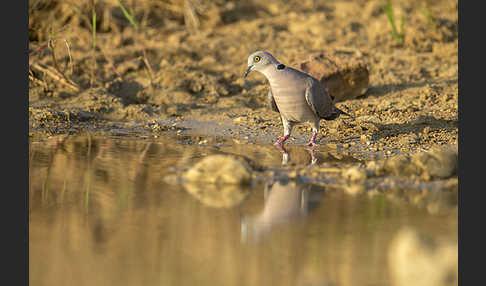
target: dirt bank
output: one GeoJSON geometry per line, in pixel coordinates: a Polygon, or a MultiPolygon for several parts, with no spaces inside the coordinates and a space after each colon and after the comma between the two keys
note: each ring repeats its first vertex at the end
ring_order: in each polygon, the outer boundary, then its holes
{"type": "MultiPolygon", "coordinates": [[[[383,158],[402,153],[422,152],[438,145],[457,144],[458,128],[458,59],[457,1],[392,1],[398,31],[403,34],[403,43],[393,40],[390,24],[378,1],[220,1],[152,1],[124,2],[139,28],[133,26],[115,1],[96,1],[96,46],[93,50],[92,7],[73,1],[31,1],[29,24],[30,48],[29,131],[31,136],[45,137],[57,134],[71,134],[86,131],[131,134],[135,136],[158,136],[165,131],[222,135],[228,135],[238,140],[271,143],[282,131],[279,116],[265,104],[269,85],[261,74],[251,74],[245,82],[242,77],[249,54],[257,49],[268,50],[282,62],[289,64],[296,55],[324,51],[335,51],[347,53],[363,61],[369,69],[369,88],[363,96],[337,103],[338,107],[354,115],[354,119],[342,117],[334,121],[321,121],[320,144],[338,144],[340,148],[359,149],[383,158]]],[[[288,144],[303,144],[310,135],[308,126],[300,125],[294,130],[295,138],[288,144]]]]}

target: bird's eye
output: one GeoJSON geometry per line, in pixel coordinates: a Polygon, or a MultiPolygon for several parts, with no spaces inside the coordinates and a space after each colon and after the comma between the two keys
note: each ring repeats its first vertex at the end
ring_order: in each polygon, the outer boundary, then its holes
{"type": "Polygon", "coordinates": [[[255,56],[254,58],[254,62],[256,62],[260,61],[260,57],[259,56],[255,56]]]}

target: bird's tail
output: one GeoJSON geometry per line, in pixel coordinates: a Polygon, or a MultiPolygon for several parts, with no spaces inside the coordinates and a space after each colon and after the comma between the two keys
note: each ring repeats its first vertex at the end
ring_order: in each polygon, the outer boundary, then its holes
{"type": "Polygon", "coordinates": [[[323,119],[328,120],[333,120],[337,118],[341,115],[345,115],[354,119],[355,118],[351,115],[345,112],[333,105],[331,114],[329,116],[325,117],[323,117],[323,119]]]}

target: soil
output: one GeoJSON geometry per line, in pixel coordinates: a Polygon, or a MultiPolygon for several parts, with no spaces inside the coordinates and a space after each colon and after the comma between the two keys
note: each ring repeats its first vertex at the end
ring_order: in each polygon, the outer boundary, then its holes
{"type": "MultiPolygon", "coordinates": [[[[94,49],[91,19],[92,6],[74,1],[30,1],[29,33],[30,43],[29,136],[42,138],[62,134],[75,134],[87,131],[109,134],[129,134],[135,136],[162,136],[164,132],[231,136],[236,141],[271,144],[282,132],[280,117],[267,106],[266,97],[269,87],[263,75],[252,72],[245,81],[243,77],[248,55],[257,50],[267,50],[281,62],[290,65],[298,55],[320,53],[345,53],[365,64],[369,73],[369,87],[363,95],[335,103],[339,108],[351,114],[353,118],[343,116],[333,121],[321,120],[319,144],[368,153],[370,160],[423,152],[439,145],[457,145],[458,131],[458,20],[457,1],[436,0],[426,1],[393,0],[393,10],[399,33],[403,34],[403,42],[393,39],[390,22],[381,7],[382,1],[245,1],[194,1],[124,1],[138,24],[137,29],[127,20],[116,1],[96,1],[96,45],[94,49]],[[65,74],[55,76],[56,67],[65,74]]],[[[310,127],[302,123],[294,129],[289,145],[303,145],[310,137],[310,127]]]]}

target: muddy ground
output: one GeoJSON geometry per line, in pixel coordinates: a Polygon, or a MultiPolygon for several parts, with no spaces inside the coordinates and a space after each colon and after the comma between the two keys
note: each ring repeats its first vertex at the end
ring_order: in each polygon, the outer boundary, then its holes
{"type": "MultiPolygon", "coordinates": [[[[271,144],[282,132],[280,117],[267,106],[266,97],[269,87],[263,75],[252,73],[245,82],[243,78],[248,55],[257,50],[267,50],[283,63],[290,65],[296,56],[315,52],[344,53],[365,63],[369,72],[369,87],[362,96],[336,103],[338,107],[351,114],[354,118],[341,117],[333,121],[321,120],[320,145],[368,154],[362,166],[376,160],[381,167],[367,166],[367,170],[383,170],[384,158],[399,158],[396,170],[401,170],[418,155],[441,145],[451,145],[457,154],[458,120],[458,32],[457,1],[436,0],[424,1],[392,0],[394,17],[403,41],[393,39],[390,22],[381,7],[382,1],[202,1],[123,1],[129,12],[133,13],[137,28],[133,26],[115,1],[96,1],[96,47],[93,49],[92,8],[89,3],[80,4],[76,1],[29,1],[30,72],[29,107],[29,135],[34,138],[45,138],[56,135],[76,134],[88,131],[93,133],[147,137],[160,137],[165,131],[186,134],[229,136],[239,143],[271,144]]],[[[302,124],[296,127],[288,145],[303,145],[310,137],[310,128],[302,124]]],[[[438,179],[455,179],[457,189],[457,173],[453,170],[438,179]]],[[[434,179],[434,174],[418,175],[425,180],[434,179]]]]}

